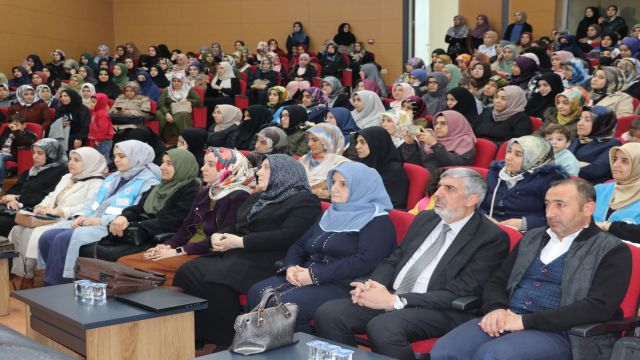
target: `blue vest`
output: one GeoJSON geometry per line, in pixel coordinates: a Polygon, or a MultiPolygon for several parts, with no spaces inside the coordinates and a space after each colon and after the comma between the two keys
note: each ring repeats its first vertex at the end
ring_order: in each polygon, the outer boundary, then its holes
{"type": "Polygon", "coordinates": [[[532,313],[536,311],[543,310],[554,309],[560,306],[562,291],[562,278],[566,253],[546,265],[540,260],[539,255],[535,258],[527,269],[518,285],[512,294],[509,304],[510,309],[516,313],[520,314],[525,313],[532,313]]]}
{"type": "Polygon", "coordinates": [[[139,194],[146,180],[142,178],[136,177],[130,180],[118,190],[117,194],[112,194],[114,189],[117,187],[120,180],[120,177],[115,173],[108,176],[103,182],[98,190],[95,200],[91,206],[91,213],[85,215],[90,216],[97,210],[98,210],[105,199],[111,197],[109,205],[105,210],[104,214],[109,215],[119,215],[123,209],[130,206],[135,205],[135,201],[139,194]]]}
{"type": "Polygon", "coordinates": [[[615,210],[607,220],[607,213],[609,209],[609,202],[614,193],[615,182],[608,182],[610,183],[599,184],[595,186],[596,196],[596,208],[593,216],[594,220],[599,222],[606,221],[614,222],[615,221],[620,221],[631,224],[640,224],[640,200],[633,203],[621,209],[615,210]]]}

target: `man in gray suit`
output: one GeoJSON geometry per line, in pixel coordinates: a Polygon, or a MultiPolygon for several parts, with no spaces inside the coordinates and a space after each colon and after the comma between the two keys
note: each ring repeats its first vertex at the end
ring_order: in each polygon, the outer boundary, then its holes
{"type": "Polygon", "coordinates": [[[415,359],[410,342],[441,336],[458,325],[474,317],[474,315],[452,308],[453,299],[465,296],[480,296],[483,288],[493,270],[499,266],[509,252],[509,240],[507,234],[476,210],[485,195],[487,187],[483,178],[473,170],[458,168],[445,171],[441,176],[439,187],[435,194],[435,211],[424,211],[416,216],[400,246],[374,270],[367,282],[352,282],[351,299],[334,300],[323,304],[315,314],[316,328],[319,336],[351,345],[355,345],[354,334],[367,334],[375,352],[401,359],[415,359]]]}

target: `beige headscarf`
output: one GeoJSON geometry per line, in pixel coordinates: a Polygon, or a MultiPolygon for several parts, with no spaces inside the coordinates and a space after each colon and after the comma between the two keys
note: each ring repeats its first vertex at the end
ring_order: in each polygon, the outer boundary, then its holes
{"type": "Polygon", "coordinates": [[[617,151],[623,152],[631,161],[631,172],[628,179],[620,181],[616,181],[614,188],[614,193],[609,202],[609,207],[614,210],[617,210],[625,207],[636,201],[640,200],[640,143],[628,143],[621,146],[612,147],[609,152],[609,159],[611,166],[613,163],[613,158],[617,151]]]}
{"type": "Polygon", "coordinates": [[[220,109],[222,113],[222,123],[215,125],[214,132],[219,132],[224,130],[230,127],[235,124],[238,125],[242,120],[242,111],[236,107],[232,105],[224,104],[216,105],[216,109],[220,109]]]}
{"type": "Polygon", "coordinates": [[[70,155],[76,153],[82,160],[82,170],[79,174],[71,176],[73,181],[80,181],[94,177],[104,177],[108,173],[108,169],[105,157],[92,147],[82,147],[70,151],[70,155]]]}

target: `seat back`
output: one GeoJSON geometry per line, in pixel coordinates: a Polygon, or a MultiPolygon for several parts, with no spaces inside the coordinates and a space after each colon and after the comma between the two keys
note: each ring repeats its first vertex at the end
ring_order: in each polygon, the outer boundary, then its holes
{"type": "Polygon", "coordinates": [[[152,114],[156,114],[157,110],[157,102],[154,100],[150,100],[150,113],[152,114]]]}
{"type": "Polygon", "coordinates": [[[510,246],[509,250],[511,251],[517,244],[522,237],[522,233],[521,232],[511,227],[500,224],[497,225],[509,236],[510,246]]]}
{"type": "Polygon", "coordinates": [[[532,132],[534,132],[543,125],[543,120],[537,117],[530,116],[530,118],[532,126],[532,132]]]}
{"type": "Polygon", "coordinates": [[[478,138],[476,141],[476,151],[473,162],[473,166],[478,167],[484,168],[488,168],[496,155],[497,145],[491,141],[486,139],[478,138]]]}
{"type": "Polygon", "coordinates": [[[322,201],[321,202],[321,207],[323,211],[323,212],[328,210],[331,205],[331,203],[330,202],[322,201]]]}
{"type": "Polygon", "coordinates": [[[631,125],[634,120],[640,118],[640,115],[633,115],[631,116],[627,116],[618,118],[615,131],[615,137],[619,139],[622,135],[622,134],[629,130],[629,129],[631,125]]]}
{"type": "Polygon", "coordinates": [[[630,317],[635,316],[638,308],[638,303],[640,296],[640,248],[630,243],[627,243],[632,255],[632,262],[631,267],[632,271],[627,292],[620,306],[623,311],[624,317],[630,317]]]}
{"type": "Polygon", "coordinates": [[[342,72],[342,84],[344,87],[348,89],[351,88],[353,79],[353,73],[351,69],[343,69],[342,72]]]}
{"type": "Polygon", "coordinates": [[[505,143],[502,143],[496,154],[495,159],[496,160],[498,161],[503,160],[505,159],[508,142],[503,142],[505,143]]]}
{"type": "Polygon", "coordinates": [[[640,108],[640,99],[636,98],[637,97],[632,97],[633,109],[634,109],[633,111],[634,113],[638,113],[638,109],[640,108]]]}
{"type": "Polygon", "coordinates": [[[415,215],[409,213],[404,211],[396,210],[391,210],[389,213],[390,219],[394,225],[396,233],[396,240],[397,244],[400,244],[415,217],[415,215]]]}
{"type": "Polygon", "coordinates": [[[403,166],[406,173],[409,179],[409,188],[408,190],[406,207],[411,210],[424,195],[426,187],[430,177],[430,173],[427,169],[421,166],[413,164],[408,163],[404,163],[403,166]]]}
{"type": "Polygon", "coordinates": [[[241,95],[246,96],[246,93],[247,83],[246,79],[240,79],[240,81],[241,95]]]}
{"type": "Polygon", "coordinates": [[[36,140],[42,139],[43,135],[43,129],[41,125],[37,123],[27,122],[26,121],[25,125],[28,130],[32,132],[36,135],[36,140]]]}

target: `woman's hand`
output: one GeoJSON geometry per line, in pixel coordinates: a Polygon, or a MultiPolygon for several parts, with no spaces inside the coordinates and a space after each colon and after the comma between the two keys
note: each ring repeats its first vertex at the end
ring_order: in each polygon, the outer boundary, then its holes
{"type": "Polygon", "coordinates": [[[286,280],[291,284],[297,287],[305,286],[313,284],[310,274],[309,269],[296,265],[287,268],[286,273],[286,280]]]}
{"type": "Polygon", "coordinates": [[[99,218],[92,217],[80,216],[73,222],[72,227],[75,228],[85,226],[96,226],[101,225],[101,219],[99,218]]]}
{"type": "Polygon", "coordinates": [[[12,201],[17,200],[18,196],[16,195],[4,195],[0,200],[1,203],[6,204],[12,201]]]}
{"type": "Polygon", "coordinates": [[[431,146],[436,145],[437,141],[435,137],[431,131],[422,131],[421,129],[421,131],[417,136],[420,141],[426,144],[431,146]]]}
{"type": "Polygon", "coordinates": [[[403,136],[405,143],[410,145],[414,143],[414,137],[408,130],[404,130],[403,132],[403,136]]]}
{"type": "Polygon", "coordinates": [[[522,219],[513,218],[515,219],[510,219],[499,222],[499,224],[505,225],[506,226],[511,227],[519,231],[521,231],[520,230],[522,226],[522,219]]]}
{"type": "Polygon", "coordinates": [[[18,210],[21,208],[20,204],[18,200],[12,200],[6,203],[6,207],[13,210],[18,210]]]}
{"type": "Polygon", "coordinates": [[[300,267],[298,266],[292,266],[286,269],[286,280],[291,284],[294,286],[298,287],[303,286],[297,281],[297,277],[294,275],[299,271],[300,267]]]}
{"type": "Polygon", "coordinates": [[[216,234],[212,235],[211,242],[213,250],[222,252],[230,250],[236,248],[243,248],[244,246],[243,242],[243,238],[232,234],[225,233],[223,234],[216,234]]]}
{"type": "Polygon", "coordinates": [[[183,98],[179,100],[178,103],[183,104],[185,104],[189,102],[188,99],[184,98],[183,98]]]}
{"type": "Polygon", "coordinates": [[[165,116],[165,118],[166,122],[171,123],[175,122],[174,121],[173,117],[171,113],[167,113],[165,116]]]}
{"type": "Polygon", "coordinates": [[[109,232],[117,236],[123,236],[124,232],[127,228],[129,224],[129,222],[126,217],[125,217],[121,215],[119,216],[118,216],[110,223],[109,228],[109,232]]]}
{"type": "Polygon", "coordinates": [[[172,247],[168,245],[160,244],[155,247],[150,249],[145,252],[143,256],[145,260],[152,260],[156,261],[161,259],[173,257],[178,255],[176,249],[170,248],[172,247]]]}
{"type": "Polygon", "coordinates": [[[212,83],[211,86],[212,89],[216,90],[220,90],[222,88],[214,83],[212,83]]]}
{"type": "Polygon", "coordinates": [[[611,224],[610,222],[596,222],[596,225],[602,230],[608,232],[611,224]]]}

